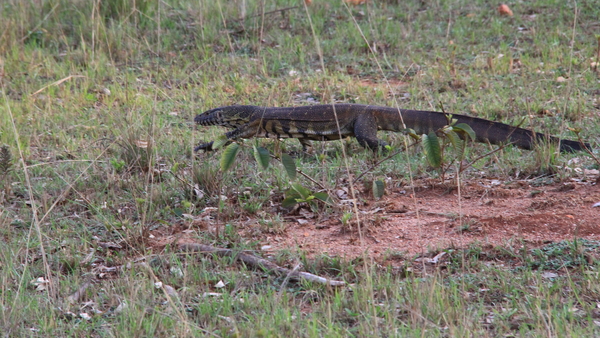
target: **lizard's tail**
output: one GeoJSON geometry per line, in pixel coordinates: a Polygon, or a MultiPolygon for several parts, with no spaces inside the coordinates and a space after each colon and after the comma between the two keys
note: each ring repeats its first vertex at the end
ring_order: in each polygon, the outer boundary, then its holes
{"type": "MultiPolygon", "coordinates": [[[[456,114],[451,114],[452,118],[457,120],[457,123],[463,123],[467,124],[472,128],[476,135],[476,141],[485,143],[487,142],[498,145],[507,143],[511,143],[521,148],[531,150],[537,144],[551,143],[560,144],[559,148],[561,152],[570,152],[581,151],[592,147],[587,143],[583,143],[578,141],[566,140],[514,126],[471,116],[456,114]]],[[[402,115],[407,126],[411,126],[419,133],[426,133],[437,130],[448,124],[447,114],[438,112],[402,110],[402,115]]],[[[398,114],[391,111],[387,114],[398,114]]],[[[400,130],[398,125],[394,130],[400,130]]]]}
{"type": "MultiPolygon", "coordinates": [[[[488,142],[495,144],[512,143],[521,148],[531,150],[537,144],[551,143],[560,144],[559,148],[561,152],[573,152],[585,150],[585,147],[591,149],[589,144],[571,140],[562,139],[552,136],[536,132],[530,130],[501,123],[465,116],[468,120],[482,120],[477,123],[472,123],[472,121],[464,121],[474,127],[477,141],[484,142],[488,142]]],[[[463,118],[458,118],[459,124],[463,118]]]]}

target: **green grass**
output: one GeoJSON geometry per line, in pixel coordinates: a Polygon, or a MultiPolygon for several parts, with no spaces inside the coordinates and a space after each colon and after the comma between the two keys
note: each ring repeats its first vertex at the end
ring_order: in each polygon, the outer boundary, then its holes
{"type": "MultiPolygon", "coordinates": [[[[151,231],[170,232],[177,224],[190,225],[184,214],[198,215],[207,207],[218,207],[220,220],[229,225],[217,236],[194,229],[202,242],[242,250],[260,250],[260,244],[237,234],[248,217],[256,219],[256,235],[285,232],[284,212],[277,209],[290,185],[286,172],[278,161],[263,171],[252,158],[253,139],[245,142],[231,170],[219,171],[219,153],[192,156],[193,146],[223,133],[219,128],[194,130],[192,118],[206,109],[229,104],[284,106],[305,104],[308,98],[324,103],[341,102],[385,105],[462,113],[505,122],[572,139],[577,137],[568,127],[581,129],[581,137],[597,147],[599,130],[598,71],[591,68],[598,52],[597,25],[600,9],[592,2],[548,1],[509,3],[516,16],[500,17],[488,1],[374,1],[360,7],[346,7],[341,1],[314,1],[308,9],[313,29],[303,6],[280,12],[267,12],[301,4],[297,1],[140,1],[134,6],[128,1],[7,0],[0,5],[0,143],[11,153],[10,165],[0,165],[0,327],[5,336],[304,336],[308,337],[383,336],[587,336],[599,335],[597,302],[600,297],[596,243],[566,242],[535,250],[506,247],[450,251],[448,264],[425,268],[402,255],[403,268],[361,260],[321,257],[310,259],[297,247],[271,257],[281,265],[293,267],[300,261],[308,272],[352,283],[351,287],[334,289],[303,282],[283,283],[285,277],[250,269],[227,258],[177,253],[173,247],[154,253],[146,241],[151,231]],[[99,274],[100,267],[125,265],[147,255],[148,267],[136,266],[117,273],[99,274]],[[70,304],[65,298],[93,276],[95,280],[80,301],[70,304]],[[52,272],[52,292],[35,290],[30,281],[47,275],[52,272]],[[176,289],[179,297],[169,297],[154,285],[157,280],[176,289]],[[321,59],[314,41],[319,42],[325,69],[321,69],[321,59]],[[225,288],[214,287],[221,280],[225,288]]],[[[298,154],[295,165],[329,190],[348,186],[344,161],[356,176],[381,159],[351,140],[315,145],[315,155],[303,155],[298,141],[257,140],[257,144],[277,154],[278,149],[298,154]],[[343,145],[353,154],[343,159],[343,145]]],[[[477,162],[462,179],[485,173],[502,178],[521,176],[554,174],[554,180],[567,180],[573,175],[571,158],[579,157],[578,167],[597,168],[598,164],[584,154],[556,155],[544,148],[535,153],[509,148],[477,162]]],[[[420,150],[411,148],[374,168],[359,183],[388,178],[393,186],[409,184],[409,177],[438,177],[438,173],[428,168],[420,150]]],[[[319,212],[339,218],[353,211],[341,206],[319,206],[319,212]]],[[[489,150],[487,145],[469,145],[466,158],[475,158],[489,150]]],[[[381,135],[397,149],[405,145],[399,133],[381,135]]],[[[319,187],[301,177],[299,181],[313,192],[319,187]]]]}

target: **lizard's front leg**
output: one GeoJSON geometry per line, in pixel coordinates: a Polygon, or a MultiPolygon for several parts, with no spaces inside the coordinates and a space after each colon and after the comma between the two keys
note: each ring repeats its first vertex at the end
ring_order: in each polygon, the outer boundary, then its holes
{"type": "Polygon", "coordinates": [[[354,133],[357,140],[361,146],[376,150],[384,147],[388,144],[386,142],[377,138],[377,133],[378,129],[376,119],[370,114],[361,114],[356,120],[354,124],[354,133]]]}
{"type": "MultiPolygon", "coordinates": [[[[247,123],[234,130],[225,133],[226,138],[231,141],[241,138],[250,138],[256,136],[258,131],[259,123],[258,121],[252,121],[254,122],[247,123]]],[[[204,143],[197,146],[194,151],[204,150],[209,151],[215,150],[212,148],[214,141],[210,142],[204,143]]]]}
{"type": "Polygon", "coordinates": [[[196,152],[200,150],[209,151],[213,151],[212,146],[214,142],[210,141],[212,142],[209,142],[201,144],[194,148],[194,152],[196,152]]]}

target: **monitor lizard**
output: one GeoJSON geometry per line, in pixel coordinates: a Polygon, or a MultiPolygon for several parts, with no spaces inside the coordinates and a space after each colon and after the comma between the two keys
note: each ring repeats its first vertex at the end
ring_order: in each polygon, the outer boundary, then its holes
{"type": "MultiPolygon", "coordinates": [[[[298,138],[305,149],[310,146],[310,140],[323,141],[335,140],[351,136],[355,137],[362,146],[375,150],[386,146],[387,142],[377,138],[377,130],[403,131],[410,127],[418,134],[434,132],[448,124],[448,114],[440,112],[399,109],[388,107],[354,104],[336,104],[293,107],[265,107],[246,105],[233,105],[212,109],[196,116],[194,120],[196,124],[206,126],[215,125],[236,128],[224,134],[228,140],[256,137],[269,138],[298,138]]],[[[484,119],[464,115],[452,114],[452,119],[456,119],[458,123],[467,123],[476,134],[476,141],[494,144],[512,143],[520,148],[531,149],[537,142],[548,142],[559,143],[560,151],[571,152],[583,150],[584,145],[589,149],[589,144],[583,144],[579,141],[565,140],[526,129],[484,119]]],[[[213,142],[199,144],[193,151],[212,150],[213,142]]]]}

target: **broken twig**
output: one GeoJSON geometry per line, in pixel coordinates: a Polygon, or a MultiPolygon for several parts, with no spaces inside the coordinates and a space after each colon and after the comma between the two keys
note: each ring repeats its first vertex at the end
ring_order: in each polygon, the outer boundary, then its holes
{"type": "Polygon", "coordinates": [[[346,282],[333,280],[305,272],[295,271],[281,267],[267,260],[247,253],[241,252],[237,253],[231,249],[217,248],[209,245],[197,244],[182,244],[178,247],[183,251],[191,252],[214,253],[223,256],[233,256],[250,266],[264,269],[268,271],[273,271],[284,275],[288,275],[290,278],[306,280],[332,286],[345,286],[346,282]]]}

